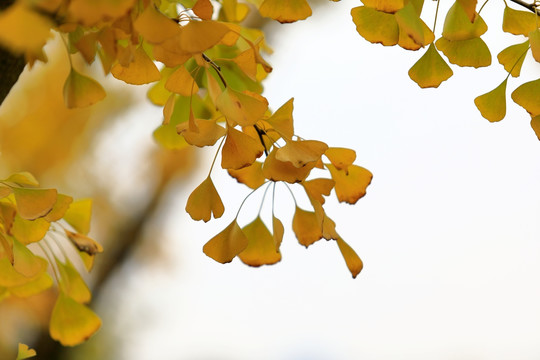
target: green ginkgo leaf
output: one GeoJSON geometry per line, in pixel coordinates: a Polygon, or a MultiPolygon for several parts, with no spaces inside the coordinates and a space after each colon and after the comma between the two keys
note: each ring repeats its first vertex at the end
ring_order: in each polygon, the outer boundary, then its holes
{"type": "Polygon", "coordinates": [[[523,84],[516,89],[514,91],[511,96],[514,102],[523,107],[533,118],[540,115],[540,78],[523,84]]]}
{"type": "Polygon", "coordinates": [[[488,27],[484,20],[477,14],[473,23],[470,19],[462,5],[457,0],[449,10],[445,19],[442,36],[448,40],[456,41],[459,40],[466,40],[480,37],[483,34],[487,31],[488,27]]]}
{"type": "Polygon", "coordinates": [[[400,29],[405,31],[414,41],[416,43],[423,46],[425,43],[423,23],[419,16],[417,14],[413,4],[409,2],[407,5],[395,13],[395,17],[400,29]]]}
{"type": "Polygon", "coordinates": [[[397,44],[399,39],[399,29],[397,21],[394,15],[390,14],[365,6],[361,6],[351,9],[351,15],[356,26],[356,29],[359,34],[368,41],[374,43],[380,43],[386,46],[392,46],[397,44]]]}
{"type": "Polygon", "coordinates": [[[476,68],[489,66],[491,63],[491,54],[485,42],[479,37],[466,40],[451,41],[443,37],[436,41],[437,48],[445,54],[451,63],[464,67],[474,67],[476,68]]]}
{"type": "Polygon", "coordinates": [[[512,45],[506,48],[499,53],[497,57],[500,64],[504,66],[505,70],[510,73],[514,77],[519,77],[520,73],[525,57],[527,51],[529,47],[529,41],[525,41],[524,43],[512,45]]]}
{"type": "Polygon", "coordinates": [[[74,108],[87,107],[103,99],[106,95],[105,91],[99,83],[93,79],[87,76],[81,74],[72,68],[65,82],[63,90],[65,104],[67,108],[74,108]]]}
{"type": "Polygon", "coordinates": [[[496,122],[501,120],[505,117],[506,111],[506,94],[507,78],[501,84],[491,91],[478,97],[474,99],[475,104],[481,113],[483,117],[492,122],[496,122]]]}
{"type": "Polygon", "coordinates": [[[526,36],[537,28],[537,22],[534,13],[529,12],[525,11],[516,10],[506,6],[503,15],[503,22],[502,27],[503,31],[516,35],[522,35],[526,36]]]}
{"type": "Polygon", "coordinates": [[[35,350],[30,348],[27,345],[20,343],[18,345],[18,352],[16,360],[21,360],[30,358],[36,356],[36,352],[35,350]]]}
{"type": "Polygon", "coordinates": [[[451,77],[453,74],[452,70],[437,51],[433,43],[431,43],[426,52],[411,68],[408,73],[411,79],[417,83],[422,88],[432,87],[436,88],[444,81],[451,77]]]}

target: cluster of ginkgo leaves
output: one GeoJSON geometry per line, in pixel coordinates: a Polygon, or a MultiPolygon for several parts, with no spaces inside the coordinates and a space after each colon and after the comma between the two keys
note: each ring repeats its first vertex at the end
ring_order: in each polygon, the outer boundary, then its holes
{"type": "MultiPolygon", "coordinates": [[[[0,300],[13,296],[20,298],[25,298],[47,291],[56,282],[58,294],[50,319],[49,330],[51,337],[64,345],[75,345],[85,340],[99,328],[101,324],[99,317],[85,305],[91,300],[91,293],[76,267],[69,258],[69,253],[78,254],[87,272],[92,268],[95,255],[103,250],[100,244],[87,236],[90,226],[91,200],[87,199],[74,201],[72,197],[57,193],[56,189],[42,189],[30,173],[16,173],[0,181],[0,300]],[[49,265],[52,270],[53,280],[47,271],[49,265]],[[73,250],[69,251],[70,243],[73,250]]],[[[33,352],[21,344],[18,357],[29,355],[33,352]]]]}
{"type": "MultiPolygon", "coordinates": [[[[481,68],[491,65],[492,57],[489,48],[481,37],[489,28],[479,14],[487,1],[477,10],[477,0],[456,0],[446,14],[441,37],[435,41],[434,32],[438,14],[439,2],[436,9],[435,22],[431,30],[420,17],[424,0],[362,0],[364,6],[353,8],[351,14],[359,34],[372,43],[380,43],[387,46],[398,45],[407,50],[415,50],[428,46],[427,51],[409,70],[409,77],[423,88],[436,87],[453,75],[453,71],[438,51],[443,53],[450,63],[463,67],[481,68]]],[[[516,0],[519,5],[526,7],[528,11],[512,9],[505,1],[502,30],[519,37],[521,42],[506,48],[498,54],[497,59],[508,73],[504,80],[494,90],[477,97],[474,101],[482,116],[491,122],[501,121],[506,115],[506,88],[509,76],[519,77],[526,54],[530,50],[535,61],[540,63],[540,19],[538,15],[540,10],[538,2],[529,4],[516,0]]],[[[531,124],[536,134],[540,139],[540,79],[520,84],[511,94],[511,98],[531,115],[531,124]]]]}

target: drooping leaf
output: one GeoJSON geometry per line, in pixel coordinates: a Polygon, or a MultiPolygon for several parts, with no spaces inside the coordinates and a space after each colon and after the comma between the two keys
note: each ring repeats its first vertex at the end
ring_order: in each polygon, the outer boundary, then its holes
{"type": "Polygon", "coordinates": [[[242,230],[248,241],[247,247],[241,252],[238,255],[241,261],[250,266],[259,267],[257,266],[275,264],[281,260],[281,253],[276,249],[276,245],[273,236],[268,229],[259,215],[255,220],[243,228],[242,230]]]}
{"type": "Polygon", "coordinates": [[[214,46],[229,32],[229,28],[225,25],[216,21],[194,21],[194,20],[183,26],[179,37],[180,47],[188,53],[200,53],[214,46]]]}
{"type": "Polygon", "coordinates": [[[331,164],[325,164],[331,174],[332,178],[335,182],[335,189],[336,195],[339,201],[351,204],[355,204],[359,199],[365,195],[367,186],[371,183],[372,175],[370,171],[362,167],[355,165],[350,165],[347,172],[338,169],[331,164]]]}
{"type": "Polygon", "coordinates": [[[379,11],[393,14],[395,13],[404,7],[407,1],[401,0],[362,0],[363,4],[368,7],[373,8],[379,11]]]}
{"type": "Polygon", "coordinates": [[[18,346],[18,353],[16,359],[17,360],[21,360],[31,358],[37,355],[36,351],[35,350],[30,348],[25,344],[19,343],[18,346]]]}
{"type": "Polygon", "coordinates": [[[395,13],[395,17],[401,31],[405,31],[414,41],[416,43],[422,46],[427,45],[425,41],[424,33],[424,29],[423,22],[417,14],[413,4],[409,2],[407,5],[395,13]]]}
{"type": "Polygon", "coordinates": [[[133,61],[131,61],[127,67],[120,64],[119,63],[113,66],[110,73],[116,78],[129,84],[140,85],[158,81],[161,79],[161,75],[155,64],[145,52],[142,46],[139,46],[135,51],[133,61]]]}
{"type": "Polygon", "coordinates": [[[14,220],[11,232],[12,235],[22,243],[26,245],[30,243],[37,242],[41,240],[46,234],[50,226],[49,222],[42,218],[40,218],[33,220],[28,220],[24,219],[17,215],[14,220]]]}
{"type": "Polygon", "coordinates": [[[256,81],[257,69],[257,64],[255,56],[255,51],[250,48],[241,53],[236,57],[233,60],[244,73],[252,80],[256,81]]]}
{"type": "Polygon", "coordinates": [[[260,96],[239,92],[227,87],[218,97],[216,101],[216,105],[219,110],[233,125],[238,124],[242,126],[253,126],[258,120],[262,118],[268,107],[268,103],[266,99],[260,96]]]}
{"type": "Polygon", "coordinates": [[[16,271],[7,258],[3,257],[5,258],[0,258],[0,272],[3,276],[0,276],[0,287],[4,287],[9,288],[21,286],[28,284],[36,279],[44,273],[48,265],[47,261],[39,257],[35,257],[40,264],[41,271],[37,272],[36,276],[28,277],[16,271]]]}
{"type": "Polygon", "coordinates": [[[157,10],[151,2],[133,23],[135,30],[148,42],[154,44],[159,44],[179,34],[180,32],[180,26],[172,20],[157,10]]]}
{"type": "Polygon", "coordinates": [[[230,262],[240,253],[246,248],[249,242],[248,239],[239,226],[235,219],[232,223],[206,243],[203,248],[204,253],[216,261],[224,264],[230,262]]]}
{"type": "Polygon", "coordinates": [[[260,6],[259,9],[260,14],[264,17],[268,17],[278,21],[281,23],[291,23],[299,20],[303,20],[312,15],[312,12],[311,8],[306,0],[264,0],[260,6]]]}
{"type": "Polygon", "coordinates": [[[347,170],[348,166],[352,165],[356,158],[356,153],[353,149],[335,147],[331,147],[326,150],[324,154],[330,161],[335,167],[341,170],[347,170]]]}
{"type": "Polygon", "coordinates": [[[296,206],[295,212],[292,224],[293,230],[297,239],[301,245],[305,246],[306,248],[317,241],[323,238],[322,227],[322,222],[318,218],[314,212],[304,210],[296,206]]]}
{"type": "Polygon", "coordinates": [[[318,161],[328,148],[327,144],[321,141],[311,140],[298,141],[288,140],[285,146],[279,148],[276,152],[276,159],[285,162],[289,162],[294,166],[298,168],[303,167],[309,163],[318,161]]]}
{"type": "Polygon", "coordinates": [[[69,207],[64,216],[64,220],[70,224],[77,232],[86,235],[90,231],[90,227],[92,208],[92,199],[80,199],[71,203],[69,207]]]}
{"type": "Polygon", "coordinates": [[[514,77],[519,77],[523,62],[525,59],[525,55],[528,50],[529,46],[529,41],[525,41],[524,43],[512,45],[506,48],[499,53],[497,57],[500,64],[502,64],[507,72],[508,72],[514,77]]]}
{"type": "Polygon", "coordinates": [[[69,297],[76,301],[80,303],[88,303],[91,299],[91,293],[88,287],[82,278],[79,273],[74,267],[68,259],[65,264],[57,259],[56,258],[56,263],[57,267],[60,277],[60,285],[61,291],[69,297]]]}
{"type": "Polygon", "coordinates": [[[16,239],[14,237],[13,242],[13,254],[14,258],[13,267],[17,272],[23,275],[28,278],[36,277],[40,273],[46,271],[46,263],[43,258],[39,257],[35,255],[24,245],[16,239]]]}
{"type": "Polygon", "coordinates": [[[207,177],[189,196],[186,206],[186,210],[194,220],[203,220],[204,222],[208,222],[213,214],[214,218],[218,218],[222,216],[224,212],[224,207],[220,197],[210,177],[207,177]]]}
{"type": "Polygon", "coordinates": [[[484,34],[488,29],[487,25],[480,15],[476,15],[474,22],[471,22],[465,10],[462,6],[458,0],[449,10],[444,22],[442,35],[445,39],[453,41],[466,40],[477,38],[484,34]]]}
{"type": "Polygon", "coordinates": [[[63,90],[65,104],[67,108],[77,108],[89,106],[103,99],[106,95],[105,91],[101,85],[95,80],[76,71],[72,68],[65,82],[63,90]]]}
{"type": "Polygon", "coordinates": [[[273,216],[272,218],[273,234],[273,238],[274,244],[276,251],[279,251],[280,245],[281,245],[284,233],[284,228],[282,223],[277,217],[273,216]]]}
{"type": "Polygon", "coordinates": [[[537,28],[537,22],[533,13],[526,11],[516,10],[506,6],[503,15],[503,23],[502,27],[503,31],[516,35],[521,35],[528,36],[529,33],[537,28]]]}
{"type": "Polygon", "coordinates": [[[361,271],[363,267],[363,262],[353,249],[341,238],[337,238],[336,241],[338,245],[340,251],[353,278],[355,278],[361,271]]]}
{"type": "Polygon", "coordinates": [[[437,51],[433,43],[431,43],[426,52],[411,68],[408,73],[411,79],[417,83],[421,88],[438,87],[441,83],[449,78],[453,75],[453,71],[451,69],[437,51]]]}
{"type": "Polygon", "coordinates": [[[533,31],[530,32],[528,36],[529,38],[530,45],[532,54],[534,58],[537,62],[540,62],[540,28],[539,30],[538,28],[533,31]]]}
{"type": "Polygon", "coordinates": [[[165,88],[170,91],[185,96],[190,96],[195,93],[199,91],[198,85],[184,66],[180,66],[175,72],[171,74],[165,84],[165,88]]]}
{"type": "Polygon", "coordinates": [[[13,191],[17,205],[18,214],[24,219],[29,220],[33,220],[45,216],[51,211],[57,200],[57,191],[54,189],[40,189],[18,188],[13,188],[13,191]]]}
{"type": "Polygon", "coordinates": [[[69,196],[61,194],[57,194],[56,202],[51,210],[44,218],[47,221],[52,222],[60,220],[65,214],[70,205],[73,202],[73,198],[69,196]]]}
{"type": "Polygon", "coordinates": [[[198,131],[191,131],[187,122],[180,123],[176,127],[177,133],[183,136],[187,143],[199,147],[210,146],[214,145],[217,141],[227,133],[227,130],[223,127],[217,124],[215,120],[211,120],[195,119],[195,124],[198,131]]]}
{"type": "Polygon", "coordinates": [[[524,108],[533,118],[540,115],[540,78],[523,84],[516,89],[514,91],[511,95],[513,101],[524,108]]]}
{"type": "Polygon", "coordinates": [[[485,42],[480,37],[467,40],[450,41],[443,37],[437,40],[436,44],[437,48],[445,54],[451,63],[461,66],[467,66],[476,68],[489,66],[491,63],[491,54],[485,42]]]}
{"type": "Polygon", "coordinates": [[[475,20],[477,15],[476,10],[477,0],[458,0],[458,1],[463,8],[469,19],[471,23],[475,20]]]}
{"type": "Polygon", "coordinates": [[[244,184],[252,189],[256,189],[262,185],[263,185],[266,180],[263,175],[262,170],[262,163],[257,161],[250,165],[246,167],[239,169],[227,169],[228,173],[239,182],[244,184]]]}
{"type": "Polygon", "coordinates": [[[351,15],[356,26],[357,32],[368,41],[374,43],[380,43],[386,46],[392,46],[397,44],[399,39],[399,27],[394,15],[379,11],[370,7],[360,6],[361,7],[356,7],[351,10],[351,15]]]}
{"type": "Polygon", "coordinates": [[[506,111],[506,92],[507,78],[502,83],[493,90],[474,99],[475,104],[481,113],[483,117],[487,119],[491,122],[496,122],[501,120],[505,117],[506,111]]]}
{"type": "Polygon", "coordinates": [[[291,139],[294,134],[293,121],[292,115],[293,109],[293,104],[294,98],[291,98],[276,111],[272,115],[271,117],[266,120],[272,127],[274,129],[278,132],[279,136],[287,139],[291,139]]]}
{"type": "Polygon", "coordinates": [[[159,126],[153,133],[153,136],[157,143],[169,150],[175,150],[184,148],[188,146],[188,144],[183,136],[178,135],[177,125],[170,123],[159,126]]]}
{"type": "Polygon", "coordinates": [[[101,321],[95,313],[87,307],[71,298],[61,291],[52,312],[49,327],[50,337],[58,341],[64,346],[75,346],[85,341],[93,335],[101,326],[101,321]]]}
{"type": "Polygon", "coordinates": [[[229,126],[227,130],[227,136],[222,149],[222,157],[221,166],[225,169],[239,169],[251,165],[259,157],[263,154],[263,148],[260,142],[248,135],[229,126]]]}
{"type": "Polygon", "coordinates": [[[52,287],[53,281],[51,277],[47,272],[43,271],[29,281],[21,285],[17,286],[13,286],[9,288],[9,293],[15,296],[20,298],[24,298],[32,296],[40,293],[52,287]]]}
{"type": "Polygon", "coordinates": [[[328,196],[335,185],[335,181],[331,179],[318,178],[311,180],[302,182],[302,185],[309,197],[319,202],[321,205],[325,203],[325,199],[322,195],[328,196]]]}
{"type": "Polygon", "coordinates": [[[276,159],[276,149],[273,149],[265,159],[262,170],[265,178],[274,181],[284,181],[290,183],[295,183],[300,182],[306,179],[310,172],[315,166],[315,162],[310,163],[303,167],[299,168],[295,167],[291,162],[284,162],[276,159]]]}

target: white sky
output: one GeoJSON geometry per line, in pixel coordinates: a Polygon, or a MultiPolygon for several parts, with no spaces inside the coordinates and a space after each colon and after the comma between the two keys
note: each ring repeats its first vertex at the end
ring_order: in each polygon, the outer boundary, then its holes
{"type": "MultiPolygon", "coordinates": [[[[170,255],[166,263],[155,269],[134,263],[128,270],[127,290],[121,295],[115,329],[124,336],[123,359],[309,360],[392,359],[513,359],[540,359],[540,158],[540,144],[529,125],[529,114],[509,100],[507,118],[495,125],[482,118],[474,106],[473,99],[497,86],[506,76],[499,64],[491,70],[473,70],[454,67],[454,76],[437,90],[422,90],[408,78],[407,70],[423,54],[369,44],[357,34],[349,12],[360,2],[345,0],[316,8],[312,19],[287,26],[272,25],[273,34],[269,40],[276,52],[267,59],[275,68],[265,87],[265,94],[274,110],[294,96],[296,132],[303,137],[322,140],[333,146],[346,146],[357,150],[357,163],[375,173],[367,195],[354,206],[340,205],[334,200],[327,201],[329,214],[338,224],[338,231],[364,260],[365,268],[353,281],[334,243],[322,240],[307,250],[299,245],[290,230],[286,233],[282,249],[283,261],[277,265],[253,270],[236,260],[224,266],[203,255],[202,245],[231,221],[247,190],[217,171],[212,173],[227,209],[223,218],[206,224],[193,222],[183,209],[190,191],[204,179],[209,163],[203,166],[176,197],[176,206],[165,226],[170,235],[165,246],[170,255]]],[[[490,29],[484,38],[493,49],[494,63],[498,51],[515,40],[509,35],[499,36],[501,4],[491,3],[482,11],[490,29]]],[[[285,221],[292,216],[293,204],[284,187],[278,193],[278,215],[285,221]]],[[[250,221],[259,203],[255,199],[239,217],[242,225],[250,221]]],[[[538,64],[523,67],[528,79],[538,78],[540,70],[538,64]]],[[[424,13],[434,13],[436,2],[426,1],[424,13]]],[[[519,82],[510,79],[508,96],[519,82]]]]}

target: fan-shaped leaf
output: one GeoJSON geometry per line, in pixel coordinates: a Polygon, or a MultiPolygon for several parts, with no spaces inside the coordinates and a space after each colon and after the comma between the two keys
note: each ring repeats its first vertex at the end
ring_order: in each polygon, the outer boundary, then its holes
{"type": "Polygon", "coordinates": [[[139,85],[159,81],[161,77],[161,75],[155,64],[145,52],[142,46],[139,46],[135,51],[133,61],[131,61],[127,67],[123,66],[119,63],[113,66],[110,73],[116,78],[130,84],[139,85]]]}
{"type": "Polygon", "coordinates": [[[17,215],[14,220],[11,232],[12,235],[25,245],[31,243],[39,241],[45,236],[50,226],[50,223],[42,218],[40,218],[33,220],[28,220],[24,219],[17,215]]]}
{"type": "Polygon", "coordinates": [[[262,170],[262,163],[256,161],[249,166],[239,169],[228,169],[228,173],[239,182],[244,184],[253,189],[256,189],[262,185],[263,185],[266,180],[263,175],[262,170]]]}
{"type": "Polygon", "coordinates": [[[191,21],[186,25],[182,27],[182,30],[179,36],[180,48],[189,53],[200,53],[214,46],[229,32],[229,28],[224,24],[214,21],[208,21],[205,20],[201,21],[191,21]]]}
{"type": "Polygon", "coordinates": [[[105,91],[101,85],[93,79],[87,76],[81,74],[72,68],[65,82],[63,90],[65,104],[67,108],[72,108],[87,107],[103,99],[106,95],[105,91]]]}
{"type": "Polygon", "coordinates": [[[529,38],[530,45],[532,54],[534,58],[537,62],[540,62],[540,28],[539,30],[538,28],[533,31],[530,32],[528,36],[529,38]]]}
{"type": "Polygon", "coordinates": [[[222,157],[221,166],[225,169],[239,169],[251,165],[259,157],[263,154],[263,148],[260,142],[248,135],[229,126],[227,130],[227,136],[222,149],[222,157]]]}
{"type": "Polygon", "coordinates": [[[153,3],[150,3],[138,18],[133,23],[135,30],[148,42],[154,44],[162,43],[166,40],[172,38],[180,33],[180,26],[171,19],[164,15],[155,8],[153,3]]]}
{"type": "Polygon", "coordinates": [[[370,171],[357,165],[353,165],[349,166],[348,171],[339,170],[331,164],[325,164],[331,174],[332,178],[335,182],[335,189],[337,197],[340,202],[345,202],[350,204],[354,204],[362,197],[366,194],[367,186],[371,183],[372,175],[370,171]]]}
{"type": "Polygon", "coordinates": [[[537,28],[537,22],[533,13],[525,11],[516,10],[506,6],[503,15],[503,23],[502,27],[503,31],[508,32],[515,35],[521,35],[528,36],[529,33],[537,28]]]}
{"type": "Polygon", "coordinates": [[[88,303],[91,299],[91,293],[88,287],[82,278],[79,273],[74,267],[69,260],[65,263],[63,263],[56,258],[56,264],[59,272],[60,278],[60,283],[59,285],[63,293],[79,303],[88,303]]]}
{"type": "Polygon", "coordinates": [[[540,78],[523,84],[516,89],[514,91],[511,95],[514,102],[521,106],[533,117],[540,115],[540,78]]]}
{"type": "Polygon", "coordinates": [[[276,245],[272,235],[259,216],[255,220],[243,228],[242,230],[248,241],[247,247],[241,252],[238,255],[241,261],[250,266],[259,267],[257,266],[275,264],[281,260],[281,253],[276,249],[276,245]]]}
{"type": "Polygon", "coordinates": [[[474,38],[467,40],[450,41],[443,37],[436,41],[437,48],[443,52],[448,58],[451,63],[461,66],[468,66],[477,68],[491,65],[491,54],[485,42],[480,38],[474,38]]]}
{"type": "Polygon", "coordinates": [[[292,227],[297,239],[301,245],[305,246],[306,248],[317,241],[323,238],[322,227],[322,222],[318,218],[314,212],[308,211],[302,209],[297,206],[295,212],[293,219],[292,227]]]}
{"type": "Polygon", "coordinates": [[[493,90],[474,99],[475,104],[481,113],[483,117],[487,119],[491,122],[496,122],[501,120],[505,117],[506,111],[506,92],[507,78],[502,83],[493,90]]]}
{"type": "Polygon", "coordinates": [[[440,55],[433,44],[430,44],[426,52],[411,68],[408,73],[411,79],[417,83],[422,88],[437,87],[444,81],[451,77],[453,74],[452,70],[440,55]]]}
{"type": "Polygon", "coordinates": [[[280,148],[276,152],[276,159],[285,162],[290,162],[294,167],[300,168],[309,163],[318,161],[328,148],[327,144],[323,142],[314,140],[295,141],[289,140],[286,145],[280,148]]]}
{"type": "Polygon", "coordinates": [[[18,345],[18,352],[16,360],[21,360],[29,358],[36,356],[36,352],[34,349],[30,349],[27,345],[20,343],[18,345]]]}
{"type": "Polygon", "coordinates": [[[500,64],[502,64],[507,72],[509,72],[514,77],[519,77],[520,73],[525,57],[527,51],[529,47],[529,41],[525,41],[524,43],[512,45],[506,48],[499,53],[497,57],[500,64]]]}
{"type": "Polygon", "coordinates": [[[268,102],[264,97],[246,93],[239,92],[228,87],[217,97],[216,105],[219,110],[233,125],[238,124],[242,126],[253,126],[258,120],[262,118],[268,107],[268,102]]]}
{"type": "Polygon", "coordinates": [[[220,197],[210,177],[207,177],[189,196],[186,206],[186,210],[194,220],[203,220],[204,222],[208,222],[213,214],[214,218],[218,218],[222,216],[224,212],[224,207],[220,197]]]}
{"type": "Polygon", "coordinates": [[[77,232],[86,235],[90,230],[90,225],[92,209],[92,199],[80,199],[71,203],[69,207],[64,216],[64,220],[70,224],[77,232]]]}
{"type": "Polygon", "coordinates": [[[300,182],[306,179],[310,172],[315,166],[315,162],[310,163],[303,167],[298,168],[291,164],[293,163],[280,161],[276,159],[276,149],[273,149],[269,154],[265,160],[262,169],[264,177],[270,180],[277,181],[284,181],[290,183],[295,183],[300,182]]]}
{"type": "Polygon", "coordinates": [[[488,27],[484,20],[477,14],[473,23],[471,22],[469,17],[459,1],[456,1],[452,7],[449,10],[445,19],[442,36],[448,40],[454,41],[471,39],[479,37],[487,31],[488,27]]]}
{"type": "Polygon", "coordinates": [[[249,242],[246,236],[238,225],[236,219],[222,231],[206,243],[203,248],[204,253],[216,261],[222,263],[226,263],[230,262],[240,253],[246,248],[249,242]]]}
{"type": "Polygon", "coordinates": [[[54,189],[39,189],[17,188],[13,188],[15,198],[17,205],[18,214],[24,219],[31,220],[39,218],[44,216],[50,212],[55,204],[57,199],[57,191],[54,189]]]}
{"type": "Polygon", "coordinates": [[[198,92],[199,88],[197,84],[190,74],[184,66],[180,66],[175,72],[170,75],[165,84],[165,88],[170,91],[185,96],[190,96],[198,92]]]}
{"type": "Polygon", "coordinates": [[[268,17],[278,21],[281,23],[291,23],[299,20],[303,20],[312,15],[312,12],[311,8],[306,0],[264,0],[260,6],[259,9],[260,14],[264,17],[268,17]]]}
{"type": "Polygon", "coordinates": [[[351,10],[351,15],[356,26],[357,32],[368,41],[374,43],[380,43],[386,46],[392,46],[397,44],[399,39],[399,27],[394,15],[379,11],[370,7],[360,6],[361,7],[356,7],[351,10]]]}

